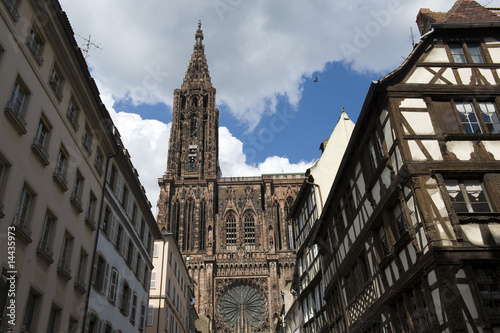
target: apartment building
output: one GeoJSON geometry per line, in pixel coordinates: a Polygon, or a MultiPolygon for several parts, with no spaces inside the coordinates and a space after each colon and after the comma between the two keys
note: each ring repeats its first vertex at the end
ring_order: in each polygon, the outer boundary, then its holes
{"type": "MultiPolygon", "coordinates": [[[[195,322],[198,318],[194,309],[194,298],[192,282],[178,246],[175,238],[173,234],[162,231],[163,237],[154,243],[153,262],[154,268],[151,275],[150,296],[148,307],[146,327],[146,333],[168,332],[175,333],[180,333],[195,332],[195,322]]],[[[189,262],[189,256],[185,259],[189,262]]]]}
{"type": "MultiPolygon", "coordinates": [[[[80,332],[86,327],[86,331],[97,332],[92,314],[97,313],[123,332],[130,332],[129,327],[121,329],[124,315],[134,328],[140,326],[141,304],[146,309],[153,237],[159,237],[159,231],[151,214],[149,205],[111,119],[99,96],[99,92],[88,70],[86,62],[73,37],[73,32],[65,14],[57,1],[2,0],[0,6],[0,103],[2,110],[0,117],[0,312],[0,331],[25,332],[80,332]],[[104,305],[96,296],[96,275],[106,277],[116,289],[115,305],[97,309],[96,304],[104,305]],[[114,167],[116,171],[115,178],[128,188],[127,203],[123,205],[124,192],[113,191],[106,181],[114,167]],[[112,238],[100,228],[107,220],[113,229],[112,238]],[[94,259],[106,258],[106,266],[93,265],[94,259]],[[117,307],[122,313],[118,316],[114,314],[117,307]],[[130,215],[135,206],[135,219],[130,215]],[[133,311],[136,324],[132,324],[133,311]],[[87,315],[89,303],[92,307],[87,315]]],[[[107,329],[104,322],[96,321],[97,325],[107,329]]]]}
{"type": "Polygon", "coordinates": [[[287,332],[321,332],[328,328],[326,317],[326,304],[324,300],[324,290],[319,253],[317,244],[310,245],[311,238],[314,238],[313,228],[322,212],[324,203],[323,201],[328,195],[344,152],[348,144],[350,136],[354,128],[354,124],[343,110],[338,121],[329,138],[321,143],[320,147],[322,154],[315,164],[306,171],[305,179],[289,213],[289,217],[292,221],[294,230],[297,262],[291,288],[294,297],[290,297],[286,291],[281,292],[290,310],[285,306],[284,310],[288,311],[284,318],[285,328],[287,332]]]}

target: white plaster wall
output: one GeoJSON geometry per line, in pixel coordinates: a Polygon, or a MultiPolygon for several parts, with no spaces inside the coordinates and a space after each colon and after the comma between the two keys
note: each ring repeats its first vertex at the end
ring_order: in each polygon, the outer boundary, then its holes
{"type": "Polygon", "coordinates": [[[412,155],[412,160],[417,161],[426,161],[427,159],[415,140],[408,140],[408,144],[410,149],[411,157],[412,155]]]}
{"type": "MultiPolygon", "coordinates": [[[[407,121],[416,135],[431,135],[435,134],[434,128],[429,114],[426,112],[408,112],[402,111],[401,113],[407,121]]],[[[405,126],[405,134],[410,134],[407,129],[405,126]]]]}
{"type": "Polygon", "coordinates": [[[386,146],[388,150],[389,149],[392,147],[394,141],[393,137],[393,133],[392,128],[390,124],[390,122],[387,122],[383,129],[384,134],[384,138],[386,142],[386,146]]]}
{"type": "Polygon", "coordinates": [[[454,154],[460,160],[467,161],[471,159],[471,153],[473,153],[474,152],[473,143],[468,141],[453,141],[451,142],[447,142],[446,145],[448,151],[454,154]]]}
{"type": "Polygon", "coordinates": [[[422,67],[418,67],[415,71],[407,81],[406,83],[410,84],[415,83],[420,83],[425,84],[429,83],[434,76],[434,75],[422,67]]]}
{"type": "Polygon", "coordinates": [[[434,47],[430,52],[428,56],[425,58],[423,62],[445,62],[445,63],[449,62],[449,60],[446,53],[446,49],[444,48],[440,48],[434,47]]]}
{"type": "Polygon", "coordinates": [[[470,68],[460,68],[459,67],[458,72],[463,84],[470,84],[472,72],[470,68]]]}
{"type": "Polygon", "coordinates": [[[406,98],[401,102],[400,107],[401,108],[427,108],[425,101],[421,98],[406,98]]]}
{"type": "Polygon", "coordinates": [[[488,227],[497,245],[499,245],[500,243],[500,224],[498,223],[490,223],[489,222],[488,227]]]}
{"type": "Polygon", "coordinates": [[[488,82],[489,83],[493,85],[496,85],[496,83],[491,69],[479,69],[480,72],[485,78],[488,82]]]}
{"type": "Polygon", "coordinates": [[[500,48],[489,48],[488,50],[494,64],[495,63],[500,63],[500,48]]]}
{"type": "Polygon", "coordinates": [[[461,225],[462,231],[463,231],[465,235],[471,243],[477,246],[484,246],[483,238],[482,238],[479,225],[478,224],[468,223],[470,224],[465,224],[461,225]]]}
{"type": "Polygon", "coordinates": [[[442,75],[443,77],[449,81],[454,84],[455,84],[459,83],[457,82],[452,69],[450,68],[448,68],[442,75]]]}
{"type": "Polygon", "coordinates": [[[438,141],[432,140],[424,140],[422,142],[424,146],[433,159],[434,160],[438,161],[442,161],[443,159],[439,145],[438,141]]]}
{"type": "Polygon", "coordinates": [[[500,141],[482,141],[483,144],[486,150],[492,154],[496,160],[500,160],[500,141]]]}

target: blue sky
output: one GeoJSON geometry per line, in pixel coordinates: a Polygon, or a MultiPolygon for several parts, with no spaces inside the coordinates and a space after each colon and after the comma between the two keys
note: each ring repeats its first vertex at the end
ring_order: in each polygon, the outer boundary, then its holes
{"type": "MultiPolygon", "coordinates": [[[[217,91],[217,106],[220,111],[220,165],[225,176],[246,176],[277,172],[303,172],[320,156],[319,145],[332,131],[343,107],[352,120],[356,121],[371,82],[378,79],[398,67],[411,51],[412,35],[417,43],[420,35],[414,20],[420,8],[429,8],[434,11],[449,11],[455,0],[332,0],[144,0],[139,7],[133,0],[61,0],[61,6],[67,13],[81,48],[88,43],[81,36],[91,36],[92,43],[100,48],[90,47],[87,62],[100,90],[101,97],[119,130],[151,202],[155,206],[159,191],[156,179],[165,171],[170,127],[173,90],[180,87],[193,49],[195,33],[199,19],[203,21],[204,45],[213,84],[217,91]],[[319,82],[312,82],[317,75],[319,82]]],[[[481,4],[500,8],[500,0],[479,0],[481,4]]]]}

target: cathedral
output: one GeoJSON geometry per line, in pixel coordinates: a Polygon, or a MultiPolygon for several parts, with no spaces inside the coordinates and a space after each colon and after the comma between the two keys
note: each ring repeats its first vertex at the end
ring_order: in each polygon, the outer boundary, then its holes
{"type": "Polygon", "coordinates": [[[290,287],[295,266],[294,241],[293,229],[287,214],[304,180],[304,174],[268,174],[257,177],[222,177],[218,159],[218,119],[219,111],[215,107],[216,90],[212,85],[203,44],[203,34],[200,21],[196,32],[193,52],[181,88],[174,91],[171,131],[166,172],[159,180],[160,192],[157,223],[160,229],[172,233],[177,241],[194,285],[194,305],[200,317],[207,318],[212,332],[273,332],[286,298],[290,296],[290,287]]]}

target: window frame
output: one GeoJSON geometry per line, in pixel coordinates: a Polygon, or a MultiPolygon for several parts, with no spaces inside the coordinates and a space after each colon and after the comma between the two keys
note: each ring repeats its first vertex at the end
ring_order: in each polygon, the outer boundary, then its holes
{"type": "Polygon", "coordinates": [[[481,64],[490,63],[487,51],[483,46],[482,42],[476,41],[462,41],[460,42],[452,42],[448,43],[449,59],[451,63],[462,64],[481,64]],[[477,49],[479,52],[479,54],[473,53],[472,54],[471,49],[477,49]],[[480,61],[477,61],[477,56],[480,56],[480,61]],[[458,57],[462,57],[459,61],[458,57]],[[462,52],[455,52],[460,50],[462,52]]]}
{"type": "Polygon", "coordinates": [[[490,199],[489,196],[487,187],[482,179],[476,178],[447,178],[444,180],[447,197],[447,200],[449,200],[451,207],[455,213],[473,213],[477,214],[494,212],[494,208],[490,199]],[[478,185],[482,188],[481,194],[484,194],[485,200],[481,201],[483,205],[488,205],[489,210],[480,210],[478,211],[474,210],[465,185],[465,182],[471,183],[472,182],[477,182],[476,186],[478,185]],[[458,204],[454,204],[452,197],[450,188],[457,185],[451,185],[452,182],[457,182],[460,190],[458,194],[461,194],[465,202],[457,202],[458,204]],[[458,205],[459,204],[465,205],[468,211],[461,210],[457,210],[458,205]]]}
{"type": "Polygon", "coordinates": [[[44,62],[44,59],[42,55],[45,45],[45,41],[37,25],[33,22],[29,33],[26,39],[26,43],[28,47],[33,55],[39,66],[42,66],[44,62]]]}

